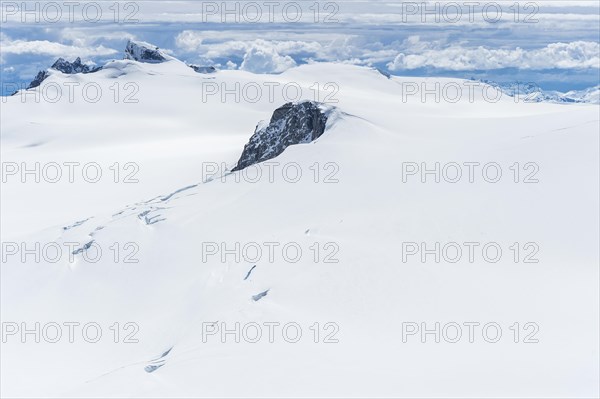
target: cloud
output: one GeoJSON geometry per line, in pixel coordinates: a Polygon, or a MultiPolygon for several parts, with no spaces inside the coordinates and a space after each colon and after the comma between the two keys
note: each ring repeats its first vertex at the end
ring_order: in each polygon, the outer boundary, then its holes
{"type": "Polygon", "coordinates": [[[135,40],[136,36],[129,32],[121,30],[116,30],[104,27],[99,27],[95,28],[67,28],[61,29],[58,35],[58,39],[63,42],[69,42],[71,45],[79,47],[90,47],[100,42],[105,42],[109,41],[118,42],[122,42],[128,39],[135,40]]]}
{"type": "MultiPolygon", "coordinates": [[[[4,23],[0,35],[0,66],[16,68],[10,77],[32,75],[45,68],[59,56],[72,59],[77,56],[102,64],[110,58],[118,58],[126,38],[140,39],[173,51],[172,56],[196,64],[250,70],[255,72],[276,73],[298,64],[320,62],[338,62],[372,66],[409,75],[420,74],[464,77],[482,76],[488,79],[529,79],[566,85],[584,81],[596,85],[599,65],[598,25],[600,18],[598,2],[571,0],[538,0],[535,16],[539,23],[523,23],[533,9],[522,9],[518,21],[514,21],[513,2],[502,3],[503,19],[497,23],[488,23],[478,11],[471,22],[466,13],[459,22],[454,23],[434,13],[423,20],[419,14],[410,15],[407,22],[401,12],[402,2],[382,1],[343,1],[334,16],[341,23],[324,23],[332,8],[321,7],[318,24],[312,20],[315,15],[307,3],[303,7],[307,21],[296,23],[265,23],[230,22],[222,23],[219,15],[212,16],[213,23],[202,23],[202,2],[178,1],[176,9],[168,2],[145,2],[135,17],[144,23],[107,23],[91,24],[86,22],[25,24],[15,21],[4,23]],[[507,74],[506,68],[511,68],[511,75],[507,74]]],[[[439,1],[425,0],[427,9],[435,8],[439,1]]],[[[281,17],[281,5],[276,13],[281,17]]]]}
{"type": "Polygon", "coordinates": [[[491,70],[512,67],[526,70],[599,68],[599,44],[595,41],[584,38],[575,41],[559,37],[551,41],[528,30],[514,32],[510,30],[503,31],[502,36],[480,36],[475,32],[467,38],[453,32],[442,35],[438,31],[420,30],[418,35],[408,36],[383,30],[379,32],[347,32],[343,30],[328,34],[309,32],[269,31],[269,40],[263,40],[262,31],[248,39],[248,31],[183,31],[176,38],[176,45],[179,51],[196,54],[205,63],[217,62],[224,63],[228,58],[238,62],[243,58],[273,51],[283,57],[289,56],[297,63],[322,61],[327,62],[351,62],[362,65],[388,66],[391,71],[412,70],[428,67],[451,71],[491,70]],[[272,50],[260,51],[267,46],[272,50]],[[527,44],[523,38],[528,37],[527,44]]]}
{"type": "Polygon", "coordinates": [[[81,57],[102,56],[115,54],[119,51],[101,45],[93,47],[89,46],[85,47],[63,44],[46,40],[20,40],[22,39],[13,40],[2,34],[0,44],[3,55],[11,55],[9,54],[20,55],[29,54],[70,58],[81,57]]]}
{"type": "Polygon", "coordinates": [[[292,67],[296,66],[296,62],[289,56],[283,56],[279,54],[274,46],[270,46],[268,42],[262,41],[256,41],[253,45],[245,54],[240,69],[256,73],[280,73],[292,67]]]}
{"type": "Polygon", "coordinates": [[[387,66],[391,71],[409,70],[427,67],[456,71],[489,70],[507,68],[517,68],[527,70],[600,68],[600,44],[596,42],[578,41],[567,43],[552,43],[542,48],[528,50],[518,47],[511,49],[493,49],[482,46],[472,47],[466,47],[463,43],[446,45],[436,42],[421,42],[418,37],[411,37],[403,42],[405,49],[396,56],[387,66]]]}
{"type": "Polygon", "coordinates": [[[265,42],[271,42],[270,46],[274,46],[277,52],[283,55],[290,55],[304,53],[316,53],[323,48],[322,41],[331,42],[342,35],[336,34],[301,34],[297,33],[269,31],[267,35],[254,32],[250,40],[247,31],[204,31],[186,30],[178,34],[175,39],[175,43],[178,48],[186,52],[200,52],[206,57],[224,57],[232,55],[242,55],[253,47],[265,42]]]}
{"type": "MultiPolygon", "coordinates": [[[[236,31],[196,31],[186,30],[177,35],[175,42],[177,48],[187,53],[197,53],[203,63],[210,63],[214,60],[220,60],[230,58],[243,59],[239,68],[258,73],[277,73],[296,65],[294,58],[301,60],[312,58],[320,58],[326,54],[323,44],[315,40],[316,35],[305,35],[286,32],[270,32],[270,40],[265,40],[254,35],[252,39],[247,39],[249,33],[236,31]]],[[[338,35],[317,35],[322,40],[327,40],[331,43],[338,35]]]]}
{"type": "Polygon", "coordinates": [[[204,37],[201,32],[187,30],[179,33],[175,39],[175,42],[178,47],[187,51],[192,51],[199,50],[203,42],[204,37]]]}

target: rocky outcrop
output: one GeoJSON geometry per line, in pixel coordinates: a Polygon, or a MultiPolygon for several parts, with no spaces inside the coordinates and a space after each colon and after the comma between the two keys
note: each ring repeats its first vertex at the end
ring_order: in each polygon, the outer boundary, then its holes
{"type": "Polygon", "coordinates": [[[96,67],[94,68],[82,63],[80,57],[77,57],[74,62],[69,62],[62,58],[60,58],[53,64],[51,68],[59,71],[66,74],[87,73],[92,73],[97,71],[101,69],[101,67],[96,67]]]}
{"type": "MultiPolygon", "coordinates": [[[[58,58],[50,68],[61,72],[65,74],[92,73],[102,69],[102,67],[91,67],[88,65],[82,63],[80,57],[77,57],[74,62],[70,62],[62,58],[58,58]]],[[[43,81],[51,75],[47,70],[39,71],[35,78],[31,81],[27,88],[27,89],[31,89],[40,86],[43,81]]],[[[17,93],[16,91],[13,95],[17,93]]]]}
{"type": "Polygon", "coordinates": [[[239,161],[233,171],[241,170],[251,165],[271,159],[281,154],[288,146],[303,143],[308,143],[314,141],[324,133],[328,117],[328,110],[325,105],[310,101],[295,103],[288,103],[275,110],[268,125],[259,124],[249,141],[245,146],[239,161]]]}
{"type": "MultiPolygon", "coordinates": [[[[39,71],[35,78],[31,81],[27,87],[27,89],[31,89],[40,86],[40,85],[49,75],[49,74],[46,70],[44,71],[39,71]]],[[[13,94],[13,95],[17,93],[18,91],[14,93],[13,94]]]]}
{"type": "Polygon", "coordinates": [[[195,72],[205,74],[215,73],[216,72],[216,68],[212,66],[200,66],[192,64],[188,64],[188,66],[194,70],[195,72]]]}
{"type": "Polygon", "coordinates": [[[145,42],[137,41],[133,41],[129,40],[126,47],[125,52],[125,59],[148,63],[161,63],[167,61],[171,59],[171,57],[164,53],[157,47],[151,44],[145,42]]]}

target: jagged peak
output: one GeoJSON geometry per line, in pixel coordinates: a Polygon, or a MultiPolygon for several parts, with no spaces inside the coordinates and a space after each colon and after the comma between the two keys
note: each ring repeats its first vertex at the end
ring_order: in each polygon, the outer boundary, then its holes
{"type": "Polygon", "coordinates": [[[94,72],[102,68],[98,67],[95,68],[83,63],[82,62],[80,57],[78,57],[72,62],[70,62],[61,57],[59,57],[51,67],[51,69],[57,70],[66,74],[87,73],[94,72]]]}
{"type": "Polygon", "coordinates": [[[146,42],[129,40],[126,46],[125,53],[125,59],[148,63],[160,63],[174,59],[165,53],[156,46],[146,42]]]}
{"type": "MultiPolygon", "coordinates": [[[[86,64],[82,63],[81,58],[77,57],[72,63],[61,57],[60,56],[52,65],[50,68],[46,70],[39,71],[33,80],[29,84],[26,89],[27,90],[40,86],[42,82],[50,76],[49,69],[56,70],[65,74],[71,74],[84,73],[82,74],[93,73],[103,68],[101,67],[93,67],[86,64]]],[[[13,95],[17,93],[17,90],[13,95]]]]}

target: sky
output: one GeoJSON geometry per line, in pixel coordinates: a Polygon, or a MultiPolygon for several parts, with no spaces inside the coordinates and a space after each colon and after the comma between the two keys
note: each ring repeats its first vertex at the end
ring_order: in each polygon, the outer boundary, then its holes
{"type": "Polygon", "coordinates": [[[121,59],[128,39],[141,40],[154,44],[177,58],[192,64],[216,66],[220,69],[241,69],[257,73],[280,73],[297,65],[316,62],[340,62],[375,67],[393,75],[410,76],[438,76],[483,79],[501,83],[518,81],[533,83],[546,90],[568,91],[597,86],[600,80],[600,5],[599,1],[419,1],[264,1],[61,1],[39,2],[1,1],[0,66],[3,96],[14,92],[14,84],[27,85],[39,71],[48,68],[59,56],[71,61],[80,56],[85,63],[101,65],[113,59],[121,59]]]}

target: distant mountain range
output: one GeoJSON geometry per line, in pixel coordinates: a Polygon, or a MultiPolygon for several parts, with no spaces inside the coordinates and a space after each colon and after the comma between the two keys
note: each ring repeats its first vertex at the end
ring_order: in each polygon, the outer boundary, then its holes
{"type": "Polygon", "coordinates": [[[557,91],[547,91],[542,89],[534,83],[528,82],[512,82],[500,83],[487,80],[476,80],[495,87],[510,97],[517,97],[524,102],[539,102],[562,103],[587,103],[600,104],[600,85],[581,90],[573,90],[565,93],[557,91]]]}
{"type": "MultiPolygon", "coordinates": [[[[573,103],[585,103],[600,104],[600,85],[581,90],[575,90],[564,92],[543,90],[533,82],[506,82],[500,83],[489,80],[471,78],[470,80],[481,82],[495,87],[510,97],[516,97],[523,102],[573,103]]],[[[160,63],[176,59],[150,43],[129,40],[126,46],[124,59],[147,63],[160,63]]],[[[60,71],[65,74],[92,73],[102,69],[102,67],[92,67],[82,63],[78,56],[72,63],[60,57],[48,70],[39,71],[27,87],[28,90],[39,86],[50,74],[50,70],[60,71]]],[[[214,66],[203,66],[191,64],[186,64],[198,73],[209,74],[218,71],[214,66]]],[[[390,74],[382,70],[377,70],[386,77],[391,78],[390,74]]]]}

